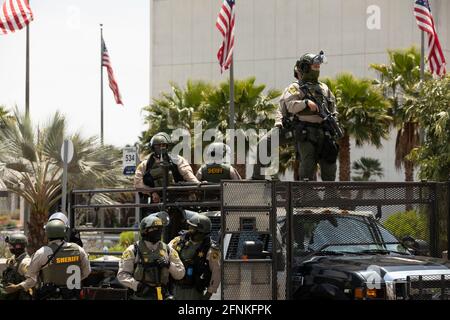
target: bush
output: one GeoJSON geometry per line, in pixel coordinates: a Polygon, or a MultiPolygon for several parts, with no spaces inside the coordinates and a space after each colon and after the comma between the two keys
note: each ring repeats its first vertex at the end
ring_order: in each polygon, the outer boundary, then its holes
{"type": "Polygon", "coordinates": [[[120,234],[120,238],[119,243],[121,246],[126,248],[135,242],[135,232],[131,231],[126,231],[128,232],[123,232],[120,234]]]}
{"type": "Polygon", "coordinates": [[[388,230],[400,240],[405,236],[411,236],[416,239],[420,239],[428,241],[428,225],[427,216],[423,213],[411,210],[404,212],[398,212],[393,214],[387,218],[383,225],[388,230]]]}

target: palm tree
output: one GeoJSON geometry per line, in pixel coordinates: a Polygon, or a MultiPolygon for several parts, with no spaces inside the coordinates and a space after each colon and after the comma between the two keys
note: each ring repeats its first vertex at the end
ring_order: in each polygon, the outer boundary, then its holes
{"type": "Polygon", "coordinates": [[[382,177],[383,175],[383,170],[381,166],[380,160],[367,157],[362,157],[358,160],[353,162],[352,168],[358,176],[354,176],[351,178],[355,181],[370,181],[371,176],[375,176],[382,177]]]}
{"type": "MultiPolygon", "coordinates": [[[[272,128],[274,124],[274,120],[273,115],[277,107],[273,100],[281,95],[280,91],[273,89],[268,90],[266,94],[262,94],[266,86],[262,84],[257,86],[255,83],[256,79],[253,77],[242,80],[235,80],[235,121],[236,135],[244,135],[247,130],[253,129],[257,132],[260,129],[265,129],[272,128]]],[[[205,96],[205,99],[199,110],[197,117],[203,121],[204,129],[217,129],[221,132],[224,133],[228,127],[229,117],[229,109],[230,99],[229,82],[221,82],[218,87],[205,96]]],[[[245,164],[236,164],[236,168],[243,179],[246,175],[245,164]]]]}
{"type": "MultiPolygon", "coordinates": [[[[15,109],[14,118],[5,120],[5,126],[0,132],[0,162],[5,163],[3,175],[9,189],[25,199],[30,206],[30,218],[29,227],[30,249],[35,250],[41,246],[45,240],[43,226],[47,219],[50,210],[61,198],[61,188],[62,162],[60,151],[63,140],[67,135],[67,127],[65,118],[57,112],[46,125],[36,130],[29,117],[24,116],[15,109]]],[[[100,185],[107,187],[116,186],[127,183],[120,172],[120,155],[110,146],[101,146],[96,138],[83,139],[78,132],[70,137],[74,145],[74,156],[68,168],[70,185],[68,189],[74,188],[87,187],[91,188],[100,185]]]]}
{"type": "Polygon", "coordinates": [[[357,146],[361,146],[366,143],[372,144],[378,148],[381,147],[381,138],[388,138],[389,128],[389,124],[392,119],[388,114],[388,105],[381,92],[373,85],[371,80],[365,79],[357,79],[352,74],[344,73],[337,76],[334,80],[328,79],[324,81],[334,93],[336,97],[336,104],[340,122],[344,130],[344,135],[338,142],[340,147],[339,158],[339,181],[350,181],[350,138],[354,139],[357,146]]]}
{"type": "MultiPolygon", "coordinates": [[[[389,60],[388,64],[371,64],[371,68],[375,70],[379,74],[384,94],[389,100],[391,108],[390,115],[393,116],[393,123],[397,131],[395,150],[395,165],[398,170],[404,165],[405,175],[405,181],[414,181],[414,163],[406,157],[414,148],[418,146],[420,141],[419,134],[418,122],[414,115],[406,112],[406,106],[409,99],[414,99],[420,79],[420,52],[414,47],[404,50],[388,50],[389,60]]],[[[425,79],[429,79],[430,75],[426,72],[425,79]]]]}

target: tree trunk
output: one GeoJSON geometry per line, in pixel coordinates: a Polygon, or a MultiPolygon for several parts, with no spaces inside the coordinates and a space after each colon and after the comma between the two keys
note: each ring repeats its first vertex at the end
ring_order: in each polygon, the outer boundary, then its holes
{"type": "Polygon", "coordinates": [[[48,219],[48,212],[43,212],[35,211],[31,207],[30,218],[30,222],[28,222],[29,234],[29,253],[33,253],[41,247],[46,243],[46,236],[44,228],[43,228],[48,219]]]}
{"type": "Polygon", "coordinates": [[[340,150],[339,153],[339,180],[342,181],[350,181],[350,138],[348,134],[345,134],[339,141],[340,150]]]}
{"type": "Polygon", "coordinates": [[[405,160],[404,164],[405,170],[405,181],[414,181],[414,166],[413,162],[405,160]]]}

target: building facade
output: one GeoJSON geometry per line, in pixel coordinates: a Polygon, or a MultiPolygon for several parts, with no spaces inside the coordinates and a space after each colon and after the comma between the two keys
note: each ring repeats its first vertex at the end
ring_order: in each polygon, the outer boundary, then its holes
{"type": "MultiPolygon", "coordinates": [[[[359,77],[376,77],[375,73],[369,69],[370,63],[387,63],[386,49],[408,48],[412,45],[420,46],[420,33],[413,15],[414,0],[236,0],[236,23],[234,61],[235,78],[256,77],[257,82],[266,84],[268,88],[284,89],[293,79],[293,64],[303,53],[324,51],[328,58],[328,64],[322,67],[321,76],[334,76],[341,72],[350,72],[359,77]]],[[[223,0],[151,0],[150,11],[151,44],[150,65],[150,98],[158,96],[160,92],[169,90],[171,81],[184,85],[188,79],[199,79],[217,82],[228,79],[228,73],[221,74],[216,55],[222,39],[214,24],[223,0]]],[[[352,161],[367,156],[379,159],[382,163],[385,173],[384,181],[403,181],[403,173],[394,169],[395,132],[393,132],[380,151],[371,147],[357,148],[352,144],[352,161]]],[[[449,59],[450,45],[450,0],[429,0],[445,56],[449,59]]]]}

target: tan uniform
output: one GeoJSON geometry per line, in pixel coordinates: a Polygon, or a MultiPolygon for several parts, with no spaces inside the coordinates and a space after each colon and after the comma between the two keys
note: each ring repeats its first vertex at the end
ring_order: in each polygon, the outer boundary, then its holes
{"type": "MultiPolygon", "coordinates": [[[[26,274],[25,273],[26,280],[19,284],[25,291],[31,288],[36,286],[40,280],[39,276],[43,266],[47,263],[48,258],[54,253],[51,248],[47,246],[43,246],[32,255],[26,274]]],[[[73,243],[71,244],[77,246],[80,252],[80,259],[81,280],[85,279],[90,273],[91,269],[87,253],[85,252],[83,248],[73,243]]],[[[63,240],[53,240],[48,243],[54,243],[60,245],[63,240]]],[[[71,246],[66,242],[62,248],[71,246]]]]}
{"type": "MultiPolygon", "coordinates": [[[[206,259],[208,262],[211,273],[211,277],[209,285],[207,291],[212,294],[216,292],[221,281],[220,250],[211,246],[207,252],[206,259]]],[[[169,244],[169,247],[176,248],[181,239],[179,235],[173,239],[169,244]]],[[[194,246],[199,245],[191,240],[187,241],[194,244],[194,246]]]]}
{"type": "MultiPolygon", "coordinates": [[[[300,90],[300,86],[298,82],[294,82],[289,86],[285,89],[280,99],[279,107],[276,113],[275,121],[275,125],[281,125],[283,117],[288,117],[294,115],[300,120],[307,122],[314,123],[322,123],[323,119],[317,114],[312,114],[302,115],[296,114],[303,111],[307,108],[305,101],[305,94],[300,90]]],[[[336,112],[335,104],[335,100],[334,96],[325,83],[320,83],[320,87],[326,92],[327,97],[332,103],[330,112],[336,112]]]]}
{"type": "MultiPolygon", "coordinates": [[[[194,182],[199,183],[198,179],[195,176],[190,165],[189,164],[186,159],[180,156],[172,156],[171,158],[173,162],[177,165],[179,172],[183,178],[187,182],[194,182]]],[[[146,169],[147,159],[139,164],[136,170],[134,180],[134,187],[137,189],[144,189],[149,190],[151,188],[144,184],[143,179],[146,169]]],[[[155,159],[155,164],[157,164],[161,161],[159,159],[155,159]]]]}
{"type": "MultiPolygon", "coordinates": [[[[25,277],[27,271],[31,260],[31,258],[27,255],[26,257],[22,259],[22,260],[19,264],[17,271],[20,275],[25,277]]],[[[6,265],[14,264],[15,262],[15,257],[14,257],[7,260],[6,265]]]]}
{"type": "MultiPolygon", "coordinates": [[[[137,262],[137,258],[134,252],[134,244],[126,249],[123,253],[122,257],[119,263],[119,269],[117,275],[119,282],[126,287],[132,289],[133,291],[137,291],[138,281],[134,279],[133,275],[134,273],[134,267],[137,262]]],[[[184,266],[179,257],[176,251],[169,247],[169,259],[170,263],[169,270],[170,275],[176,280],[182,279],[185,275],[185,271],[184,266]]],[[[158,248],[158,243],[153,244],[147,241],[144,241],[145,245],[151,250],[158,248]]]]}

